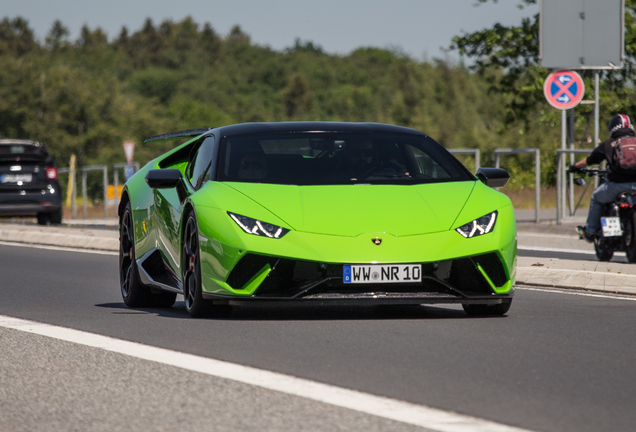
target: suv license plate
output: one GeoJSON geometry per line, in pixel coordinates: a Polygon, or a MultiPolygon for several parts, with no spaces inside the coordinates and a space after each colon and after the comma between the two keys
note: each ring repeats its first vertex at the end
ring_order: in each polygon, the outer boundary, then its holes
{"type": "Polygon", "coordinates": [[[10,183],[27,182],[31,182],[32,180],[32,174],[3,174],[1,175],[0,176],[0,182],[3,183],[10,183]]]}
{"type": "Polygon", "coordinates": [[[602,217],[601,219],[603,235],[605,237],[612,237],[621,236],[622,232],[620,224],[620,217],[602,217]]]}
{"type": "Polygon", "coordinates": [[[421,271],[421,264],[393,264],[389,265],[343,265],[343,283],[408,283],[421,282],[422,278],[421,271]]]}

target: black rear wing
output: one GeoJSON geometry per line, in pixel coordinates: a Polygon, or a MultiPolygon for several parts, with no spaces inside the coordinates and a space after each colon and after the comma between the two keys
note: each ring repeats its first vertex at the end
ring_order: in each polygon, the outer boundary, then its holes
{"type": "Polygon", "coordinates": [[[192,129],[174,132],[159,135],[150,137],[144,140],[144,144],[145,143],[183,138],[192,137],[200,135],[214,128],[210,127],[208,128],[192,129]]]}

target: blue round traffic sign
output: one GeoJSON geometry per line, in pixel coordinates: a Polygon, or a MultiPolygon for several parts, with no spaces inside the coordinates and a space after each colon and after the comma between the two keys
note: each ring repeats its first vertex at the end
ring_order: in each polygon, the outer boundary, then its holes
{"type": "Polygon", "coordinates": [[[573,108],[580,103],[583,98],[585,90],[583,81],[577,72],[564,70],[551,73],[546,79],[544,86],[544,94],[549,104],[558,109],[564,110],[573,108]]]}

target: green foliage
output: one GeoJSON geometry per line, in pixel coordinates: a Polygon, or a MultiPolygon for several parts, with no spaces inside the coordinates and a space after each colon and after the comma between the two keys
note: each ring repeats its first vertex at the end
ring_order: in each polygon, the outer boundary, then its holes
{"type": "Polygon", "coordinates": [[[166,105],[177,89],[180,79],[179,75],[171,70],[161,68],[151,67],[149,68],[140,70],[133,73],[130,77],[128,81],[130,88],[142,96],[151,99],[156,98],[161,103],[166,105]]]}

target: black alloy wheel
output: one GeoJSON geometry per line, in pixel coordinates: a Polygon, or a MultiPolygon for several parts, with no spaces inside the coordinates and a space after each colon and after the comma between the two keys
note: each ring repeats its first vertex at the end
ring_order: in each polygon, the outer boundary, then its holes
{"type": "Polygon", "coordinates": [[[183,276],[183,292],[186,309],[190,316],[194,318],[213,316],[216,317],[225,317],[231,313],[232,307],[227,305],[214,305],[212,300],[207,300],[202,297],[202,290],[199,239],[199,235],[195,213],[192,211],[187,217],[184,230],[182,262],[183,276]]]}
{"type": "Polygon", "coordinates": [[[193,317],[201,317],[206,316],[210,313],[212,304],[211,301],[203,299],[202,295],[201,280],[200,258],[199,253],[199,238],[197,225],[195,216],[192,211],[188,216],[185,226],[183,241],[183,294],[187,312],[193,317]]]}
{"type": "Polygon", "coordinates": [[[120,223],[120,246],[119,255],[120,287],[123,300],[126,305],[130,307],[152,307],[167,308],[172,306],[176,299],[176,293],[167,291],[159,290],[155,293],[147,286],[142,283],[139,276],[139,271],[135,259],[134,236],[134,227],[132,217],[132,211],[130,203],[127,203],[125,210],[120,223]]]}
{"type": "Polygon", "coordinates": [[[120,240],[119,259],[120,281],[121,294],[125,304],[130,307],[150,307],[152,302],[152,295],[149,288],[142,284],[139,277],[137,265],[135,260],[134,239],[134,230],[131,205],[127,202],[120,224],[120,240]]]}

